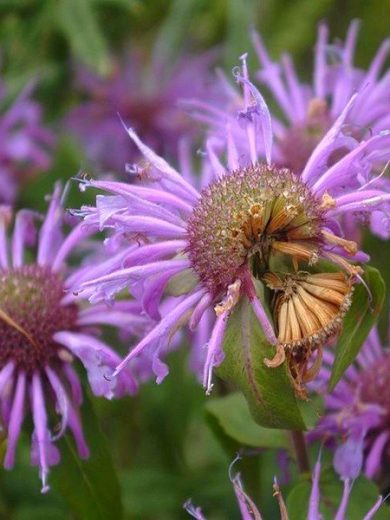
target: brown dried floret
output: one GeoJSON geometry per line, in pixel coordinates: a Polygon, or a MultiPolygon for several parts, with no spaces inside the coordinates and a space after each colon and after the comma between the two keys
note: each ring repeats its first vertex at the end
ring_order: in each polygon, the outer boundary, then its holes
{"type": "Polygon", "coordinates": [[[272,306],[279,344],[274,360],[267,360],[267,366],[278,366],[277,361],[282,360],[281,348],[284,349],[290,372],[294,380],[296,390],[299,395],[304,396],[304,384],[315,377],[321,367],[322,348],[326,341],[340,331],[343,319],[351,304],[351,298],[353,290],[353,278],[347,274],[341,272],[312,274],[307,272],[290,273],[282,275],[270,272],[264,275],[263,279],[266,284],[273,292],[272,306]],[[314,363],[310,366],[314,351],[318,351],[314,363]]]}

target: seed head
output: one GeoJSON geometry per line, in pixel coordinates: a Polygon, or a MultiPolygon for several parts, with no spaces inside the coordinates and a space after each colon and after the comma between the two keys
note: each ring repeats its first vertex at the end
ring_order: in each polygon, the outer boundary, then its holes
{"type": "Polygon", "coordinates": [[[52,338],[54,333],[63,330],[74,330],[77,316],[77,305],[61,305],[61,301],[64,295],[64,288],[61,279],[54,273],[50,269],[36,265],[27,265],[22,267],[9,270],[0,270],[0,367],[4,367],[7,362],[12,361],[19,367],[29,372],[60,360],[57,353],[65,347],[56,344],[52,338]]]}
{"type": "MultiPolygon", "coordinates": [[[[322,353],[321,349],[325,342],[340,331],[344,317],[351,304],[351,298],[353,290],[351,277],[341,272],[332,272],[312,274],[307,272],[299,272],[280,275],[273,273],[266,273],[262,279],[273,292],[272,307],[280,345],[276,355],[279,360],[281,347],[285,350],[285,354],[288,360],[290,371],[298,394],[304,396],[304,389],[303,385],[315,377],[321,365],[322,353]],[[313,366],[309,367],[313,352],[318,349],[320,351],[313,366]]],[[[275,366],[274,360],[265,360],[269,366],[275,366]]]]}
{"type": "Polygon", "coordinates": [[[258,278],[267,270],[271,257],[276,254],[285,254],[310,263],[316,262],[323,239],[320,228],[323,221],[323,211],[320,204],[303,182],[287,169],[278,169],[264,165],[255,165],[232,173],[213,183],[202,192],[202,196],[188,223],[188,253],[194,269],[201,280],[214,295],[230,285],[239,277],[239,270],[248,261],[253,274],[258,278]]]}

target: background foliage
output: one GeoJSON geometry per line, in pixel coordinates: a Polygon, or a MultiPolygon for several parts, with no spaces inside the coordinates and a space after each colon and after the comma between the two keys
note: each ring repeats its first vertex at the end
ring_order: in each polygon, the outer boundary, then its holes
{"type": "MultiPolygon", "coordinates": [[[[227,468],[238,447],[244,445],[248,454],[261,451],[261,457],[246,457],[240,466],[248,491],[261,508],[266,518],[277,518],[270,477],[281,472],[277,465],[277,450],[288,442],[282,431],[273,435],[251,422],[245,402],[237,395],[222,398],[225,389],[222,384],[214,391],[214,400],[206,400],[200,385],[186,369],[187,360],[184,349],[170,357],[171,374],[158,388],[153,381],[142,387],[139,395],[116,402],[89,400],[83,405],[86,433],[93,455],[88,462],[80,462],[74,455],[72,440],[65,437],[61,446],[63,463],[51,473],[53,489],[47,496],[40,496],[36,469],[29,466],[28,442],[22,443],[16,469],[9,473],[0,471],[0,517],[18,520],[37,519],[55,520],[71,518],[96,519],[101,518],[178,519],[187,517],[182,509],[183,503],[189,496],[214,518],[238,518],[239,515],[227,474],[227,468]],[[235,401],[227,404],[223,399],[235,401]]],[[[74,67],[79,61],[103,76],[109,74],[115,54],[134,45],[175,58],[183,48],[200,51],[217,45],[220,51],[220,64],[228,71],[236,64],[239,55],[251,49],[247,29],[250,24],[259,28],[272,55],[276,57],[286,48],[293,54],[303,74],[309,74],[305,67],[311,60],[317,22],[325,18],[330,24],[333,35],[343,37],[351,18],[358,17],[363,21],[357,53],[358,64],[367,65],[379,44],[389,34],[388,17],[390,0],[282,0],[169,0],[1,0],[0,5],[0,40],[2,76],[8,87],[9,98],[13,98],[27,82],[34,78],[37,82],[37,96],[43,104],[47,120],[55,128],[59,142],[52,171],[26,185],[17,205],[44,209],[44,198],[56,179],[67,179],[83,168],[86,159],[57,122],[78,99],[71,80],[74,67]]],[[[380,269],[385,279],[389,279],[389,245],[370,237],[366,246],[373,256],[372,264],[380,269]]],[[[308,482],[302,482],[289,494],[289,486],[285,487],[289,502],[307,500],[308,482]]],[[[378,492],[362,479],[356,486],[355,493],[373,500],[378,492]]],[[[72,189],[69,204],[75,208],[84,200],[76,189],[72,189]]],[[[335,480],[329,477],[330,497],[334,492],[335,480]]],[[[386,329],[387,304],[381,324],[382,330],[386,329]]],[[[350,519],[361,518],[358,513],[350,511],[350,519]]],[[[300,519],[299,511],[292,517],[300,519]]]]}

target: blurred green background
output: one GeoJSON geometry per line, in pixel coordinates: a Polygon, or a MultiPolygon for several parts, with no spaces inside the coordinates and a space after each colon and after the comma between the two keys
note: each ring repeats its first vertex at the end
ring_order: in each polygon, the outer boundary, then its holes
{"type": "MultiPolygon", "coordinates": [[[[61,126],[60,120],[79,99],[72,82],[74,65],[80,62],[104,77],[110,73],[114,57],[135,45],[150,51],[154,48],[174,61],[184,49],[197,53],[215,46],[219,49],[219,65],[229,72],[244,51],[252,52],[247,27],[254,26],[259,29],[272,56],[276,58],[285,49],[291,52],[303,77],[310,77],[313,51],[318,21],[327,19],[333,37],[344,37],[351,19],[359,18],[362,22],[357,51],[357,65],[366,66],[383,39],[389,35],[389,0],[213,0],[0,0],[0,41],[1,75],[8,88],[8,96],[12,99],[31,78],[37,79],[36,97],[42,103],[46,120],[54,130],[58,139],[54,164],[50,172],[35,179],[23,189],[16,205],[44,209],[44,195],[49,192],[56,179],[68,180],[85,165],[86,158],[61,126]]],[[[106,440],[104,447],[89,438],[102,475],[101,486],[111,490],[112,509],[99,512],[77,503],[83,500],[70,488],[64,489],[62,469],[53,469],[50,477],[54,490],[42,497],[36,468],[30,468],[27,435],[20,446],[17,466],[13,472],[0,471],[0,518],[19,520],[81,518],[121,518],[121,504],[124,518],[165,520],[187,518],[181,506],[191,496],[211,519],[240,518],[227,472],[235,447],[230,443],[221,441],[211,420],[206,420],[205,405],[206,399],[199,384],[187,369],[188,361],[185,348],[169,357],[171,373],[159,387],[153,381],[142,386],[138,396],[114,402],[93,399],[93,405],[106,440]],[[112,456],[115,470],[106,468],[107,447],[112,456]],[[118,474],[120,492],[112,482],[118,474]]],[[[252,496],[259,504],[266,518],[277,518],[270,480],[265,479],[279,473],[275,450],[270,450],[260,457],[249,457],[241,466],[252,496]]],[[[388,245],[371,238],[367,244],[373,255],[373,263],[388,274],[388,245]]],[[[71,450],[63,440],[62,449],[69,480],[77,470],[67,458],[71,450]]],[[[76,208],[87,199],[74,188],[71,192],[69,205],[76,208]]],[[[87,415],[87,434],[95,431],[96,425],[89,411],[87,415]]],[[[89,494],[88,475],[84,475],[82,493],[89,494]]],[[[224,389],[216,388],[215,396],[224,389]]]]}

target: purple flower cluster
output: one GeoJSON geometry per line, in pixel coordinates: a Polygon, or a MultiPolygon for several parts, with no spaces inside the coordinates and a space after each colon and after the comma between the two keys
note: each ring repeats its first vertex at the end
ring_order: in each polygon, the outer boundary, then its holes
{"type": "MultiPolygon", "coordinates": [[[[85,181],[83,189],[90,185],[111,194],[98,196],[96,207],[84,207],[85,223],[109,232],[111,237],[133,242],[133,248],[123,266],[107,264],[106,273],[81,285],[80,289],[91,293],[94,300],[109,300],[126,287],[141,302],[145,312],[158,321],[155,327],[133,348],[115,371],[116,375],[144,351],[153,352],[155,374],[159,382],[168,372],[159,355],[174,331],[187,323],[191,332],[202,326],[207,327],[204,346],[203,381],[208,393],[212,388],[212,370],[222,362],[224,355],[222,348],[224,334],[231,312],[241,300],[255,313],[269,342],[276,345],[275,327],[268,318],[261,298],[255,288],[258,275],[252,262],[259,262],[259,270],[268,270],[268,264],[262,260],[272,255],[293,258],[309,267],[322,258],[332,262],[346,273],[345,296],[334,296],[341,306],[327,308],[330,319],[309,338],[313,343],[335,332],[343,309],[348,307],[348,284],[359,280],[360,268],[349,263],[367,261],[367,255],[357,250],[356,244],[343,237],[342,217],[358,218],[362,214],[369,216],[376,210],[388,221],[390,195],[382,188],[375,169],[379,158],[390,152],[390,136],[386,131],[372,135],[365,140],[344,136],[344,123],[362,94],[354,94],[341,113],[315,148],[299,176],[273,164],[271,160],[273,137],[271,117],[262,95],[249,80],[244,59],[242,72],[236,70],[236,78],[243,86],[245,103],[238,119],[229,121],[223,143],[219,137],[210,137],[206,144],[206,157],[213,175],[212,183],[200,192],[188,175],[183,175],[143,143],[131,127],[126,130],[145,158],[148,172],[137,185],[105,181],[85,181]],[[169,290],[172,280],[179,280],[174,305],[168,306],[169,290]],[[255,243],[264,239],[265,250],[259,252],[255,243]],[[219,159],[219,155],[228,157],[226,165],[219,159]],[[262,155],[264,151],[268,162],[262,164],[262,155]],[[338,158],[336,153],[341,148],[343,152],[338,158]],[[164,305],[168,312],[161,312],[164,305]]],[[[275,279],[263,278],[263,282],[276,290],[284,291],[284,277],[279,288],[275,279]]],[[[293,346],[298,345],[305,327],[303,323],[295,336],[288,333],[293,346]]],[[[278,348],[276,354],[281,364],[286,356],[278,348]]]]}
{"type": "Polygon", "coordinates": [[[213,52],[197,57],[184,57],[173,67],[159,60],[148,66],[144,55],[140,52],[132,51],[121,63],[117,63],[110,77],[102,78],[85,69],[80,69],[78,73],[77,84],[86,99],[68,114],[65,124],[81,142],[89,160],[100,170],[123,172],[126,164],[139,158],[136,148],[132,146],[122,128],[118,115],[132,124],[146,142],[160,152],[172,154],[176,152],[179,141],[185,136],[194,135],[194,125],[190,125],[190,119],[178,107],[178,102],[181,98],[190,96],[201,97],[208,95],[212,87],[211,80],[208,76],[208,70],[213,60],[213,52]]]}
{"type": "MultiPolygon", "coordinates": [[[[351,99],[358,94],[343,120],[342,126],[343,140],[337,141],[337,148],[328,157],[328,167],[355,145],[356,141],[369,141],[370,137],[388,131],[390,124],[389,112],[390,106],[389,84],[390,78],[389,72],[380,75],[390,50],[390,39],[384,41],[366,72],[353,65],[359,22],[354,20],[350,26],[345,43],[337,42],[332,45],[329,41],[328,28],[324,23],[319,26],[317,43],[315,47],[313,81],[310,85],[299,80],[290,54],[284,53],[280,62],[272,61],[258,33],[252,32],[253,44],[261,66],[253,76],[267,90],[278,107],[281,117],[273,117],[274,148],[273,157],[275,164],[288,168],[299,175],[303,173],[315,148],[343,112],[351,99]]],[[[232,109],[225,111],[202,100],[193,100],[187,104],[195,117],[213,127],[213,133],[219,134],[223,140],[228,128],[231,133],[236,127],[236,114],[240,107],[247,106],[238,116],[246,121],[261,106],[248,107],[249,89],[242,95],[223,77],[222,86],[232,109]]],[[[388,219],[380,212],[373,210],[370,215],[372,231],[382,238],[389,238],[388,219]]],[[[378,174],[383,173],[387,160],[386,149],[376,151],[376,170],[378,174]]],[[[247,153],[247,140],[245,134],[235,136],[239,155],[247,153]]],[[[256,155],[266,157],[268,152],[259,141],[260,135],[258,131],[256,139],[256,155]]],[[[389,181],[379,174],[374,186],[389,191],[389,181]]]]}
{"type": "MultiPolygon", "coordinates": [[[[136,176],[129,183],[105,179],[79,179],[80,189],[99,189],[95,204],[65,216],[60,186],[55,187],[46,216],[23,209],[15,215],[12,233],[8,233],[12,217],[8,206],[0,206],[0,415],[9,440],[3,466],[11,468],[25,415],[32,414],[31,461],[39,467],[43,492],[47,491],[49,467],[58,463],[60,455],[55,441],[70,429],[81,458],[89,456],[80,415],[82,389],[73,363],[82,363],[94,395],[110,398],[136,393],[138,381],[154,376],[159,384],[168,374],[167,355],[180,344],[183,333],[191,342],[191,366],[209,395],[213,387],[214,370],[225,361],[224,341],[233,313],[239,313],[242,348],[249,350],[250,324],[256,321],[273,350],[273,359],[258,360],[272,370],[285,363],[297,397],[307,398],[306,383],[316,378],[316,388],[325,389],[334,355],[326,345],[338,335],[369,256],[355,240],[364,223],[383,239],[390,235],[390,184],[384,175],[390,155],[390,73],[381,74],[390,46],[390,40],[383,44],[366,72],[352,65],[358,25],[353,22],[344,43],[329,45],[327,26],[320,25],[315,53],[313,85],[301,83],[288,54],[278,64],[271,60],[258,34],[252,36],[261,67],[253,77],[269,92],[281,109],[281,118],[275,117],[249,74],[245,54],[233,72],[238,89],[220,75],[218,85],[221,95],[217,104],[204,101],[210,55],[180,63],[175,73],[166,74],[162,62],[146,71],[140,55],[133,55],[106,80],[81,69],[78,82],[87,99],[70,113],[66,123],[83,144],[89,158],[101,168],[120,171],[133,159],[136,176]],[[191,156],[195,143],[192,127],[175,105],[184,96],[194,116],[209,126],[202,153],[193,161],[191,156]],[[116,328],[121,339],[133,344],[124,359],[104,340],[105,326],[116,328]],[[69,258],[75,251],[85,257],[75,268],[69,258]],[[178,153],[176,169],[162,157],[178,153]],[[116,113],[133,125],[123,131],[116,113]],[[105,234],[104,243],[91,239],[98,231],[105,234]],[[54,414],[60,415],[59,425],[49,425],[54,414]],[[84,218],[75,224],[75,214],[84,218]]],[[[325,395],[326,412],[312,435],[336,446],[335,467],[344,480],[344,492],[335,519],[344,519],[353,481],[363,469],[369,478],[379,478],[390,458],[390,401],[386,386],[390,360],[374,329],[358,357],[333,392],[325,395]]],[[[40,114],[26,90],[0,121],[5,145],[0,159],[2,200],[12,200],[19,173],[48,167],[51,136],[40,127],[40,114]]],[[[238,476],[231,478],[243,518],[261,518],[238,476]]],[[[314,472],[308,519],[320,519],[319,460],[314,472]]],[[[200,520],[205,519],[200,509],[187,504],[187,511],[200,520]]],[[[287,509],[275,483],[282,519],[287,509]]],[[[382,502],[381,498],[364,517],[371,519],[382,502]]]]}
{"type": "MultiPolygon", "coordinates": [[[[54,136],[48,129],[43,126],[41,108],[39,104],[31,99],[32,85],[28,85],[11,105],[3,109],[0,118],[0,136],[2,144],[0,154],[0,203],[12,203],[17,195],[18,189],[22,183],[35,174],[48,169],[51,163],[51,153],[54,143],[54,136]]],[[[0,83],[0,100],[5,104],[6,90],[4,85],[0,83]]]]}
{"type": "Polygon", "coordinates": [[[326,386],[329,379],[329,368],[333,361],[333,354],[329,350],[325,354],[325,365],[320,372],[318,381],[319,389],[324,391],[325,399],[326,413],[311,435],[336,445],[334,460],[335,469],[342,475],[351,478],[356,478],[363,469],[367,477],[380,480],[386,477],[386,468],[390,459],[390,396],[388,390],[388,376],[390,368],[390,357],[388,348],[383,348],[379,339],[378,329],[373,328],[366,342],[353,365],[349,367],[342,379],[331,394],[326,394],[326,386]]]}
{"type": "MultiPolygon", "coordinates": [[[[93,272],[98,273],[102,266],[92,267],[92,259],[83,266],[73,269],[67,266],[68,257],[80,243],[88,238],[93,230],[80,223],[72,228],[67,235],[63,236],[64,215],[61,205],[61,188],[57,186],[52,196],[48,210],[37,234],[37,224],[42,216],[33,211],[23,210],[16,213],[12,235],[7,237],[7,229],[12,219],[10,209],[1,206],[0,217],[0,404],[2,426],[7,430],[8,440],[3,464],[8,470],[14,466],[16,448],[26,411],[31,412],[33,423],[31,450],[31,462],[39,467],[43,493],[48,490],[47,478],[49,467],[58,463],[61,456],[54,442],[69,428],[73,435],[80,457],[88,457],[89,451],[83,432],[79,410],[82,400],[82,390],[79,377],[73,367],[76,361],[80,361],[86,371],[91,389],[95,395],[111,398],[134,393],[137,387],[135,380],[127,369],[114,381],[108,377],[121,358],[100,336],[100,328],[105,325],[117,327],[128,334],[137,334],[145,325],[139,315],[140,309],[136,302],[124,300],[109,308],[99,305],[81,305],[72,290],[73,285],[82,283],[93,272]],[[61,417],[59,423],[49,426],[47,408],[61,417]],[[27,255],[27,250],[36,245],[36,257],[27,255]]],[[[91,251],[96,262],[97,252],[91,251]]]]}

